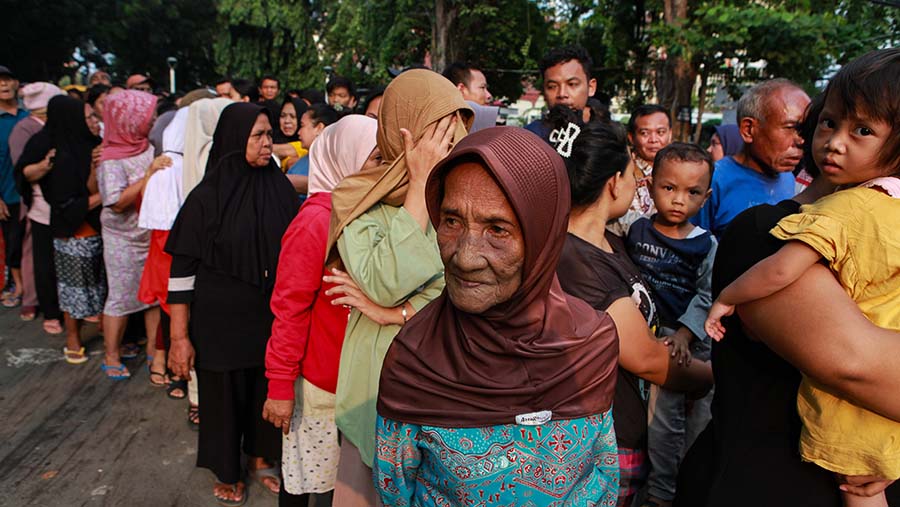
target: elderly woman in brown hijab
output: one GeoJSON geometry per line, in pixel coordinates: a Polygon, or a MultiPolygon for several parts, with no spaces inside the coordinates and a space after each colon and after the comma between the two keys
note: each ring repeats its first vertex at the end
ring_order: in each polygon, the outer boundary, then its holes
{"type": "Polygon", "coordinates": [[[614,505],[618,491],[618,459],[611,409],[616,380],[618,336],[611,317],[563,291],[555,274],[567,228],[570,201],[568,177],[562,159],[539,137],[523,129],[500,127],[480,131],[464,139],[429,177],[425,197],[445,268],[446,290],[401,331],[385,357],[378,402],[376,484],[385,505],[434,505],[461,506],[482,502],[488,505],[614,505]]]}
{"type": "MultiPolygon", "coordinates": [[[[380,110],[376,141],[384,162],[378,167],[346,178],[332,193],[332,225],[329,232],[329,261],[340,261],[346,270],[330,280],[340,285],[331,291],[355,290],[354,283],[376,305],[387,308],[400,307],[404,322],[438,295],[443,288],[443,267],[425,205],[425,183],[431,170],[465,134],[473,114],[454,86],[439,74],[426,70],[411,70],[402,74],[387,87],[380,110]]],[[[377,387],[383,357],[401,325],[368,317],[361,308],[351,311],[341,355],[336,395],[336,423],[343,437],[334,504],[343,506],[374,505],[377,497],[370,477],[374,456],[377,387]]]]}

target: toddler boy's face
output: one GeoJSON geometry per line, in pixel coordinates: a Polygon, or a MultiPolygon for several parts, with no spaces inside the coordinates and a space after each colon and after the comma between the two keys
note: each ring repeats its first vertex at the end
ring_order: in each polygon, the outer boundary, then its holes
{"type": "Polygon", "coordinates": [[[711,193],[710,187],[711,177],[708,165],[703,162],[695,162],[672,160],[665,160],[660,167],[655,168],[651,189],[651,194],[658,212],[656,221],[664,225],[679,225],[687,221],[697,213],[711,193]]]}

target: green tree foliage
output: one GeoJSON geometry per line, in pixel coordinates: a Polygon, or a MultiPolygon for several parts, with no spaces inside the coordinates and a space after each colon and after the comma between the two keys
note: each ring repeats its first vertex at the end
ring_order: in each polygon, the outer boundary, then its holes
{"type": "Polygon", "coordinates": [[[218,27],[213,46],[216,69],[219,73],[253,79],[258,79],[262,74],[272,73],[282,81],[282,88],[297,87],[322,87],[324,77],[313,36],[316,21],[313,17],[312,5],[307,0],[218,0],[218,27]]]}
{"type": "Polygon", "coordinates": [[[112,70],[122,77],[132,73],[148,74],[160,84],[168,84],[168,68],[166,60],[170,56],[178,59],[176,82],[179,89],[186,90],[214,80],[215,72],[211,47],[217,35],[216,10],[213,0],[106,0],[98,5],[92,21],[89,25],[91,38],[101,52],[112,52],[116,58],[112,70]]]}

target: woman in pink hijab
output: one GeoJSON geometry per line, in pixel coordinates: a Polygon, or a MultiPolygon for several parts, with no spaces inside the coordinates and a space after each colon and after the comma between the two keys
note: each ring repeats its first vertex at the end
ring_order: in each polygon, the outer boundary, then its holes
{"type": "MultiPolygon", "coordinates": [[[[108,286],[108,293],[103,316],[105,355],[101,368],[110,379],[121,380],[131,376],[121,361],[120,346],[129,315],[145,310],[146,336],[155,336],[159,321],[159,310],[139,301],[137,297],[143,265],[148,255],[150,236],[148,231],[138,227],[138,199],[146,182],[145,173],[152,164],[165,164],[162,158],[154,160],[148,136],[154,120],[157,98],[150,94],[135,90],[128,90],[108,97],[105,104],[103,118],[105,129],[100,163],[98,167],[98,184],[103,207],[101,218],[104,257],[108,286]]],[[[152,340],[148,340],[148,364],[153,362],[152,340]]]]}

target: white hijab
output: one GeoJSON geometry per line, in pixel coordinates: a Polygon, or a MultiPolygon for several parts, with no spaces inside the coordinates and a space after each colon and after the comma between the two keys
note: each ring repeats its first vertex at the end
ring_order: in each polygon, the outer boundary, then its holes
{"type": "Polygon", "coordinates": [[[138,222],[139,227],[146,229],[159,230],[170,230],[184,199],[182,188],[182,167],[185,132],[188,118],[188,108],[183,108],[178,110],[172,120],[163,132],[162,145],[162,155],[169,157],[172,161],[172,166],[159,170],[151,176],[144,191],[138,222]]]}
{"type": "Polygon", "coordinates": [[[312,144],[309,155],[310,159],[308,194],[320,192],[331,192],[342,179],[359,171],[376,145],[377,121],[364,115],[348,115],[337,122],[325,128],[312,144]]]}
{"type": "Polygon", "coordinates": [[[188,108],[187,124],[184,145],[184,157],[182,183],[183,192],[185,196],[201,181],[205,173],[207,160],[212,144],[212,138],[222,110],[234,102],[226,98],[215,98],[213,99],[201,99],[191,104],[188,108]]]}

